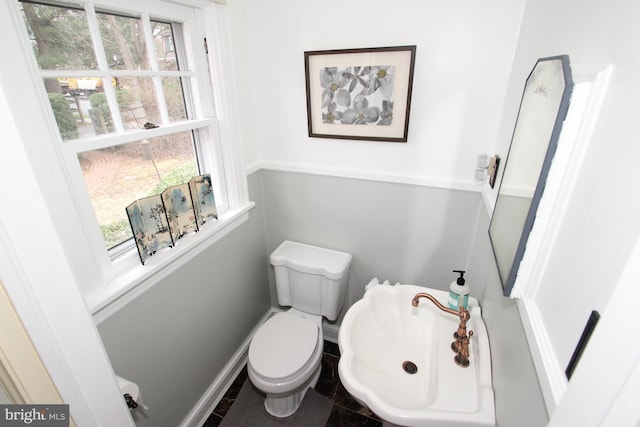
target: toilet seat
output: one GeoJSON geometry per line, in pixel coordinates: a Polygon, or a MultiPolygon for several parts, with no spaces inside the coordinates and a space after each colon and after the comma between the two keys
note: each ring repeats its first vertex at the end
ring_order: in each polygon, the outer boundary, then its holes
{"type": "Polygon", "coordinates": [[[319,344],[319,326],[314,322],[306,318],[285,312],[281,312],[273,316],[260,327],[252,339],[249,350],[249,361],[254,373],[265,381],[278,382],[285,382],[297,376],[307,367],[319,344]]]}

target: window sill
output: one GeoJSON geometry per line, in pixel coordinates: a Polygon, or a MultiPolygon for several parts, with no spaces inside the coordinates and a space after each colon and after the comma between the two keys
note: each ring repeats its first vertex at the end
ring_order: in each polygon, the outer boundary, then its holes
{"type": "MultiPolygon", "coordinates": [[[[87,304],[97,325],[102,323],[172,273],[183,266],[227,234],[242,224],[248,219],[249,211],[255,206],[255,202],[248,202],[237,208],[228,210],[221,215],[216,223],[210,224],[201,231],[184,236],[175,247],[161,251],[148,259],[145,265],[139,264],[125,273],[115,277],[107,282],[103,291],[98,291],[87,296],[87,304]]],[[[133,251],[129,256],[139,256],[133,251]]]]}

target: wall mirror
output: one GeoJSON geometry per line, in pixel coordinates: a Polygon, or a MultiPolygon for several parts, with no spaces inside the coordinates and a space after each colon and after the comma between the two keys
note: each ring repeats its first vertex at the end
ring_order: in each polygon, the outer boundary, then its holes
{"type": "Polygon", "coordinates": [[[505,296],[510,294],[516,279],[521,260],[524,254],[529,234],[533,226],[537,210],[545,185],[551,162],[555,153],[561,129],[568,110],[573,84],[568,56],[564,55],[539,59],[527,78],[498,194],[489,229],[489,235],[505,296]]]}

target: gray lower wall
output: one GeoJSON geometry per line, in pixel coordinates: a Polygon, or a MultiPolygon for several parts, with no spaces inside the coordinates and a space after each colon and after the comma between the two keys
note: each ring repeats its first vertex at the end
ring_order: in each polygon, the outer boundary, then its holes
{"type": "MultiPolygon", "coordinates": [[[[345,309],[363,296],[365,286],[373,277],[393,282],[410,283],[445,290],[456,276],[452,269],[465,269],[469,262],[471,246],[482,201],[479,193],[432,188],[420,186],[298,173],[262,170],[266,220],[267,253],[271,252],[284,240],[292,240],[351,253],[353,261],[350,271],[349,287],[345,309]]],[[[470,272],[470,283],[473,291],[473,278],[479,272],[470,272]]],[[[269,275],[273,291],[273,272],[269,275]]]]}
{"type": "Polygon", "coordinates": [[[482,209],[479,219],[470,262],[470,270],[482,269],[485,273],[484,282],[483,291],[475,295],[480,301],[484,320],[487,327],[492,357],[492,377],[495,396],[496,416],[498,426],[538,427],[547,426],[548,418],[543,398],[521,321],[516,301],[503,296],[502,289],[488,234],[490,219],[485,209],[482,209]]]}
{"type": "MultiPolygon", "coordinates": [[[[471,292],[481,303],[491,345],[497,422],[499,426],[539,427],[547,424],[546,410],[515,301],[503,296],[488,236],[489,219],[480,193],[289,172],[261,171],[263,182],[266,222],[267,254],[276,248],[282,240],[289,239],[349,252],[355,257],[350,272],[348,295],[344,311],[364,295],[364,286],[374,277],[446,290],[455,276],[450,270],[466,269],[471,292]]],[[[274,296],[273,272],[270,280],[274,296]]]]}
{"type": "Polygon", "coordinates": [[[183,420],[270,307],[269,285],[266,272],[268,261],[265,248],[264,221],[259,176],[250,177],[251,199],[257,202],[247,221],[199,256],[195,260],[160,283],[99,326],[99,331],[116,374],[137,382],[140,386],[145,404],[150,407],[148,419],[137,415],[136,424],[142,427],[175,427],[183,420]]]}
{"type": "MultiPolygon", "coordinates": [[[[446,290],[454,276],[451,269],[466,269],[471,295],[480,300],[491,343],[493,378],[496,402],[496,416],[499,426],[539,427],[547,424],[547,414],[520,318],[515,301],[503,296],[488,235],[489,219],[480,193],[289,172],[262,171],[266,220],[267,253],[271,252],[285,239],[303,242],[349,252],[354,258],[349,277],[349,288],[345,309],[362,297],[365,285],[374,277],[446,290]]],[[[274,277],[270,272],[270,279],[273,295],[274,277]]]]}
{"type": "Polygon", "coordinates": [[[480,193],[298,173],[262,170],[249,175],[250,198],[257,203],[247,222],[232,232],[186,267],[171,276],[99,326],[99,330],[116,373],[140,383],[145,403],[150,407],[149,418],[138,417],[137,424],[142,427],[176,426],[183,420],[272,304],[276,306],[273,272],[268,265],[268,256],[285,238],[348,252],[354,255],[345,310],[363,296],[365,284],[373,277],[445,290],[453,278],[452,269],[467,269],[472,295],[480,300],[491,343],[497,421],[500,426],[546,426],[546,413],[515,302],[503,297],[487,234],[489,220],[480,193]]]}

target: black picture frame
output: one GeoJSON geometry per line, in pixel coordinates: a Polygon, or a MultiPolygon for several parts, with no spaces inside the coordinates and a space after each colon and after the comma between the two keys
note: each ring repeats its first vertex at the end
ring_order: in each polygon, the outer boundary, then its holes
{"type": "Polygon", "coordinates": [[[403,46],[334,50],[304,51],[307,107],[308,137],[396,142],[407,142],[416,51],[416,46],[403,46]]]}

